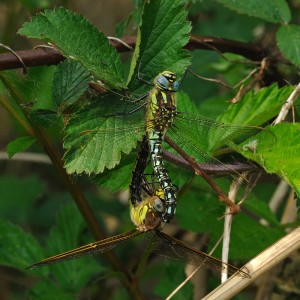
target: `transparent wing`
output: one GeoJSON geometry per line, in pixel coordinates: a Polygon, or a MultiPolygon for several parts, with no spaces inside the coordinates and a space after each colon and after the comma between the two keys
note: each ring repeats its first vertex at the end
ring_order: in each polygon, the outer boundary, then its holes
{"type": "Polygon", "coordinates": [[[167,132],[167,135],[181,148],[190,156],[198,162],[203,162],[214,165],[218,163],[223,170],[222,163],[212,155],[217,150],[223,150],[226,148],[230,148],[235,150],[239,147],[246,150],[242,145],[249,145],[248,151],[269,151],[276,142],[276,136],[271,132],[265,129],[258,127],[230,125],[228,124],[222,123],[200,116],[184,113],[178,113],[175,119],[174,124],[167,132]],[[254,145],[255,149],[251,149],[254,145]]]}
{"type": "MultiPolygon", "coordinates": [[[[233,176],[242,176],[230,166],[224,164],[212,155],[215,150],[226,152],[231,149],[235,150],[250,151],[254,152],[254,155],[260,155],[265,151],[269,151],[276,142],[276,136],[271,132],[263,128],[247,126],[238,126],[221,123],[215,121],[204,117],[185,113],[179,113],[176,117],[173,126],[168,130],[166,135],[177,145],[194,161],[198,163],[204,163],[217,172],[227,173],[229,181],[226,178],[214,180],[208,184],[204,180],[200,180],[205,189],[214,190],[220,198],[220,193],[215,188],[220,188],[224,195],[227,196],[230,186],[230,182],[233,176]],[[217,182],[217,187],[215,185],[217,182]]],[[[243,176],[243,178],[248,185],[240,186],[238,192],[237,199],[240,200],[249,195],[249,191],[250,181],[243,176]]]]}
{"type": "Polygon", "coordinates": [[[222,262],[222,261],[194,248],[185,243],[170,236],[162,232],[157,231],[148,236],[149,241],[154,249],[154,253],[168,258],[182,261],[193,265],[197,267],[202,267],[214,270],[221,272],[226,272],[230,275],[236,274],[238,276],[246,278],[251,278],[249,274],[231,265],[222,262]]]}
{"type": "Polygon", "coordinates": [[[254,126],[244,126],[225,124],[205,117],[181,112],[179,112],[175,119],[174,126],[181,134],[185,139],[190,140],[198,147],[204,149],[211,154],[215,150],[224,147],[230,147],[233,145],[238,145],[252,138],[258,134],[264,131],[264,143],[260,146],[264,148],[271,148],[276,142],[276,136],[271,132],[263,128],[254,126]]]}
{"type": "Polygon", "coordinates": [[[92,243],[83,246],[63,253],[47,258],[41,261],[27,267],[27,269],[31,269],[36,267],[48,265],[67,260],[74,259],[89,255],[94,255],[99,253],[103,253],[108,251],[125,241],[132,238],[144,233],[135,229],[130,231],[117,235],[92,243]]]}

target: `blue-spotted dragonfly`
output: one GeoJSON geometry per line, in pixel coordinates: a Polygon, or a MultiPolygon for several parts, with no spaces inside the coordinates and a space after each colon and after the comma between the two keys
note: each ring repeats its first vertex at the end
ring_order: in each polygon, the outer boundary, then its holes
{"type": "Polygon", "coordinates": [[[130,210],[132,221],[136,225],[136,229],[95,242],[80,247],[51,257],[47,258],[28,267],[30,269],[37,267],[44,266],[71,259],[79,258],[83,256],[103,253],[130,239],[141,235],[145,236],[152,250],[158,254],[169,258],[183,261],[198,267],[201,266],[221,272],[227,272],[231,275],[236,275],[245,278],[251,278],[247,272],[225,263],[203,252],[198,250],[179,240],[162,232],[163,223],[161,217],[165,208],[164,194],[161,188],[155,188],[156,182],[149,183],[146,178],[144,171],[148,162],[149,149],[147,145],[147,140],[143,139],[135,168],[133,172],[130,188],[131,195],[130,200],[130,210]],[[145,198],[143,194],[143,191],[147,194],[145,198]]]}
{"type": "MultiPolygon", "coordinates": [[[[222,171],[231,169],[212,156],[217,151],[237,150],[241,152],[252,152],[251,148],[247,146],[255,139],[256,148],[252,155],[261,157],[259,153],[270,150],[277,138],[269,131],[259,127],[230,125],[222,123],[200,116],[178,111],[177,107],[182,100],[175,97],[179,84],[172,72],[166,71],[159,74],[154,80],[154,86],[142,104],[117,99],[110,94],[102,96],[96,101],[92,102],[84,109],[76,113],[67,126],[66,130],[67,134],[65,140],[66,156],[66,165],[69,172],[79,172],[100,173],[106,168],[110,169],[117,165],[121,159],[121,152],[129,153],[146,132],[148,138],[154,170],[165,196],[166,209],[162,216],[163,222],[169,222],[174,216],[176,205],[176,196],[172,182],[164,166],[162,158],[163,139],[169,142],[181,156],[191,164],[197,174],[202,176],[217,193],[218,197],[228,203],[231,202],[226,193],[222,191],[210,176],[206,176],[195,164],[204,163],[213,166],[217,164],[222,171]]],[[[233,176],[240,176],[236,171],[232,170],[233,176]]]]}

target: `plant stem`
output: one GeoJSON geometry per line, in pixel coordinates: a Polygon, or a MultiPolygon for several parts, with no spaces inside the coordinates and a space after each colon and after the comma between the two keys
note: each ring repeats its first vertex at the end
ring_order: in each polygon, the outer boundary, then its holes
{"type": "MultiPolygon", "coordinates": [[[[32,123],[24,110],[23,115],[27,118],[27,122],[20,122],[20,125],[24,126],[24,129],[33,136],[36,137],[39,143],[48,155],[69,192],[91,231],[97,240],[103,239],[106,237],[104,232],[97,221],[88,203],[78,185],[76,185],[73,179],[66,171],[63,165],[63,162],[60,154],[55,147],[44,130],[39,128],[32,123]]],[[[132,298],[133,299],[143,299],[143,298],[137,286],[133,283],[131,274],[126,269],[112,250],[108,252],[104,253],[114,270],[121,272],[125,275],[121,280],[124,286],[132,298]]],[[[13,101],[21,108],[20,104],[25,102],[12,83],[5,77],[1,75],[1,80],[10,93],[13,101]]],[[[6,101],[4,107],[9,107],[8,112],[12,114],[16,120],[21,121],[23,120],[16,109],[12,105],[8,105],[6,101]]],[[[3,98],[1,103],[2,105],[3,98]]]]}
{"type": "Polygon", "coordinates": [[[219,200],[224,201],[229,208],[230,208],[230,212],[233,214],[237,213],[240,209],[238,205],[234,204],[224,193],[214,181],[204,170],[200,168],[199,164],[184,151],[172,141],[169,137],[165,136],[164,139],[167,143],[181,155],[193,168],[196,174],[203,177],[212,188],[217,194],[219,198],[219,200]]]}

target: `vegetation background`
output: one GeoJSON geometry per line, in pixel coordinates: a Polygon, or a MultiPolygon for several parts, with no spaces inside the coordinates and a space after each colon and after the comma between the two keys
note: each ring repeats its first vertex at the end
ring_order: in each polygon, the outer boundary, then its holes
{"type": "MultiPolygon", "coordinates": [[[[129,295],[123,285],[125,275],[112,269],[106,256],[84,258],[26,272],[25,267],[50,255],[65,251],[95,240],[74,203],[65,184],[45,153],[27,137],[10,148],[10,154],[19,152],[28,147],[22,156],[17,154],[10,160],[6,154],[7,147],[14,139],[28,135],[18,116],[18,111],[10,97],[17,97],[5,84],[0,86],[1,105],[0,112],[0,275],[1,299],[125,299],[138,298],[138,293],[133,292],[129,295]],[[7,98],[14,109],[9,110],[5,103],[7,98]]],[[[262,83],[259,79],[250,90],[257,90],[258,96],[250,91],[245,98],[266,103],[275,115],[293,90],[291,85],[299,83],[300,47],[292,42],[300,39],[300,30],[296,26],[290,37],[278,28],[289,23],[300,24],[300,1],[279,1],[279,8],[272,6],[272,1],[265,1],[271,5],[267,13],[258,9],[255,15],[227,8],[221,1],[185,1],[192,27],[192,34],[226,38],[234,41],[264,45],[273,60],[271,75],[265,76],[271,81],[262,83]],[[285,3],[289,5],[292,15],[289,19],[285,3]],[[282,57],[276,45],[276,33],[280,49],[284,53],[282,57]],[[280,99],[275,109],[271,104],[280,99]]],[[[140,19],[142,1],[41,1],[0,1],[0,42],[16,51],[28,49],[40,43],[16,34],[24,22],[40,11],[61,6],[80,13],[106,35],[118,37],[136,35],[137,29],[135,22],[140,19]]],[[[286,187],[276,212],[270,210],[269,203],[280,182],[279,176],[263,176],[262,183],[257,185],[256,199],[245,204],[249,214],[242,214],[234,220],[230,257],[234,265],[241,265],[284,235],[286,228],[297,226],[294,194],[286,187]],[[268,221],[271,226],[264,226],[258,222],[262,218],[268,221]],[[287,211],[288,202],[294,204],[293,208],[287,211]]],[[[187,182],[181,191],[180,199],[190,199],[179,203],[176,222],[168,227],[169,232],[205,251],[212,248],[222,231],[223,222],[218,218],[224,214],[224,205],[217,202],[215,197],[207,192],[202,192],[194,182],[187,182]],[[195,208],[199,213],[195,215],[195,208]]],[[[128,208],[128,180],[118,170],[110,175],[106,173],[99,180],[102,184],[96,186],[85,176],[73,177],[75,193],[83,192],[103,231],[109,236],[132,229],[128,208]],[[107,184],[113,176],[116,183],[114,187],[107,184]]],[[[140,289],[145,298],[158,299],[166,297],[185,277],[185,273],[189,268],[180,263],[168,261],[158,257],[152,257],[148,266],[138,265],[143,256],[143,244],[138,240],[128,242],[115,250],[119,259],[128,271],[139,266],[137,275],[140,289]]],[[[219,79],[233,86],[260,65],[237,63],[242,57],[231,54],[225,60],[215,48],[193,51],[191,69],[202,76],[219,79]]],[[[238,89],[230,90],[218,83],[201,80],[188,73],[181,87],[195,103],[196,110],[207,117],[226,119],[226,111],[230,105],[229,101],[237,94],[238,89]]],[[[12,76],[16,87],[15,91],[24,97],[22,109],[41,108],[50,103],[55,66],[41,66],[28,69],[29,73],[25,79],[20,71],[6,71],[5,76],[12,76]]],[[[297,254],[276,271],[276,281],[273,273],[265,277],[266,282],[271,282],[271,288],[265,289],[266,284],[253,284],[235,299],[252,299],[262,291],[270,299],[277,296],[281,299],[297,299],[299,292],[297,285],[297,269],[299,258],[297,254]]],[[[287,137],[278,144],[279,152],[285,152],[285,156],[292,159],[283,163],[288,165],[285,178],[297,192],[299,174],[295,171],[299,144],[296,135],[298,128],[296,123],[294,129],[280,129],[276,134],[287,137]]],[[[219,284],[218,275],[201,269],[194,283],[189,283],[176,295],[174,299],[198,299],[219,284]]],[[[48,136],[62,154],[61,132],[54,128],[48,136]]],[[[128,72],[131,53],[125,52],[121,57],[128,72]]],[[[174,178],[180,172],[170,165],[169,169],[174,178]]],[[[284,178],[277,164],[272,172],[284,178]]],[[[295,101],[294,116],[298,121],[298,107],[295,101]]],[[[254,76],[248,79],[244,86],[248,86],[254,76]]],[[[179,175],[174,181],[183,182],[179,175]]],[[[216,251],[215,256],[220,257],[220,250],[216,251]]],[[[293,114],[287,117],[293,122],[293,114]]],[[[274,160],[278,163],[279,158],[275,156],[274,160]]],[[[246,113],[256,113],[250,109],[246,113]]],[[[189,179],[190,174],[183,172],[189,179]]]]}

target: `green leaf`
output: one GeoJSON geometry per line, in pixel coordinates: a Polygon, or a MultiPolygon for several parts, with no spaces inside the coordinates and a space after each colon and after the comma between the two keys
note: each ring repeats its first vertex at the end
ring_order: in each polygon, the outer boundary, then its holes
{"type": "MultiPolygon", "coordinates": [[[[30,234],[26,233],[19,227],[4,220],[0,219],[0,233],[1,231],[0,240],[0,264],[13,267],[23,270],[28,266],[39,259],[41,259],[43,251],[36,240],[30,234]]],[[[47,270],[44,270],[39,273],[47,274],[47,270]]]]}
{"type": "Polygon", "coordinates": [[[29,292],[28,298],[33,300],[37,300],[41,299],[46,300],[51,300],[55,299],[60,300],[72,300],[76,299],[75,292],[72,296],[70,293],[67,289],[63,290],[60,286],[56,284],[51,280],[44,280],[46,281],[41,281],[36,284],[29,292]]]}
{"type": "MultiPolygon", "coordinates": [[[[183,3],[181,0],[157,0],[145,3],[142,18],[142,23],[139,29],[137,41],[128,81],[130,90],[135,91],[144,84],[138,79],[138,68],[140,69],[141,77],[147,80],[153,80],[158,73],[165,70],[169,70],[179,75],[183,73],[186,68],[190,65],[190,55],[187,50],[182,49],[189,39],[189,33],[191,29],[190,23],[187,20],[187,12],[183,3]]],[[[145,89],[138,93],[143,94],[145,89]]]]}
{"type": "Polygon", "coordinates": [[[69,173],[93,173],[97,174],[103,172],[104,168],[112,169],[121,161],[121,152],[128,154],[136,145],[137,141],[141,139],[144,133],[144,111],[140,110],[132,114],[127,114],[133,109],[137,107],[120,100],[113,97],[114,96],[109,94],[102,97],[97,102],[96,100],[83,110],[74,115],[74,118],[70,120],[66,128],[66,134],[64,145],[66,150],[65,157],[65,167],[69,173]]]}
{"type": "Polygon", "coordinates": [[[263,88],[256,92],[251,91],[246,94],[238,103],[232,104],[227,109],[216,121],[232,124],[254,126],[262,125],[266,122],[275,117],[278,113],[283,104],[293,90],[293,87],[287,86],[280,88],[275,84],[271,85],[271,86],[263,88]]]}
{"type": "Polygon", "coordinates": [[[127,189],[130,183],[132,175],[132,170],[134,169],[136,162],[137,153],[136,151],[132,151],[125,159],[122,159],[121,163],[116,167],[112,170],[106,170],[101,174],[98,175],[93,178],[93,182],[94,182],[102,187],[104,187],[108,189],[112,192],[116,192],[122,189],[127,189]]]}
{"type": "MultiPolygon", "coordinates": [[[[181,266],[178,262],[166,261],[166,260],[159,266],[161,267],[157,271],[159,275],[160,279],[154,290],[156,295],[163,299],[165,299],[178,285],[186,279],[185,273],[183,267],[184,266],[181,262],[181,266]]],[[[193,292],[192,285],[189,283],[183,287],[176,294],[176,299],[179,300],[189,299],[193,299],[193,292]]]]}
{"type": "Polygon", "coordinates": [[[277,32],[277,43],[280,50],[284,56],[288,59],[294,64],[299,67],[300,65],[300,26],[296,25],[289,25],[285,26],[281,26],[277,32]]]}
{"type": "Polygon", "coordinates": [[[30,176],[18,178],[14,177],[2,176],[0,179],[0,189],[1,193],[0,210],[0,215],[14,222],[22,223],[27,221],[38,198],[44,191],[44,185],[40,179],[36,176],[30,176]],[[16,206],[19,208],[16,210],[16,206]]]}
{"type": "MultiPolygon", "coordinates": [[[[262,251],[285,235],[285,233],[283,229],[279,227],[271,227],[262,225],[258,221],[253,219],[249,216],[245,214],[238,214],[233,221],[231,239],[232,246],[230,248],[230,255],[229,253],[231,259],[243,259],[246,257],[251,258],[258,254],[262,251]],[[255,243],[253,238],[255,237],[255,243]]],[[[220,255],[221,251],[220,249],[215,255],[220,255]]]]}
{"type": "Polygon", "coordinates": [[[90,75],[80,62],[78,62],[71,60],[66,60],[58,65],[57,69],[54,75],[53,81],[52,94],[52,99],[57,107],[63,106],[59,109],[62,111],[67,107],[71,105],[80,98],[83,94],[88,88],[88,83],[90,79],[90,75]]]}
{"type": "Polygon", "coordinates": [[[53,43],[61,50],[64,56],[74,59],[82,63],[82,65],[101,80],[105,81],[110,86],[116,88],[125,88],[124,77],[124,71],[118,54],[115,49],[111,46],[108,40],[103,33],[99,32],[95,26],[82,16],[77,13],[72,12],[63,8],[59,8],[52,11],[48,10],[33,17],[31,22],[26,22],[17,33],[33,38],[43,39],[44,41],[53,43]]]}
{"type": "Polygon", "coordinates": [[[185,229],[191,230],[195,232],[205,232],[209,234],[213,233],[218,234],[222,229],[222,222],[217,220],[223,214],[224,210],[224,206],[217,202],[217,196],[211,194],[207,192],[198,191],[198,195],[197,193],[189,191],[183,195],[179,198],[178,208],[176,213],[177,219],[181,227],[185,229]],[[188,199],[188,201],[184,200],[188,199]],[[194,217],[187,217],[192,216],[194,217]]]}
{"type": "Polygon", "coordinates": [[[260,218],[262,218],[268,222],[272,225],[279,226],[279,221],[271,210],[267,202],[262,201],[258,201],[260,200],[256,194],[253,198],[248,200],[243,203],[243,207],[244,207],[251,211],[252,213],[260,218]]]}
{"type": "Polygon", "coordinates": [[[33,111],[29,114],[30,118],[35,124],[45,128],[48,128],[59,123],[60,121],[62,125],[62,121],[61,116],[58,111],[47,109],[38,109],[33,111]]]}
{"type": "MultiPolygon", "coordinates": [[[[231,124],[245,125],[249,125],[253,126],[262,125],[277,115],[281,107],[286,100],[293,89],[293,87],[284,87],[279,89],[276,84],[269,87],[260,89],[257,93],[250,92],[243,97],[240,102],[231,105],[218,119],[218,121],[231,124]]],[[[260,130],[259,128],[253,127],[253,135],[246,140],[242,144],[238,146],[231,144],[229,146],[248,158],[250,158],[248,151],[251,153],[251,159],[257,162],[268,171],[266,168],[264,159],[269,155],[270,151],[276,143],[276,136],[271,132],[267,130],[260,130]]],[[[210,139],[210,143],[213,148],[214,144],[229,138],[225,133],[223,137],[216,131],[211,130],[210,139]]],[[[245,129],[245,133],[247,133],[247,129],[245,129]]]]}
{"type": "Polygon", "coordinates": [[[261,164],[267,171],[271,173],[275,173],[283,179],[285,180],[294,188],[298,195],[300,195],[300,172],[298,167],[300,162],[300,137],[299,133],[300,129],[300,124],[298,123],[293,124],[285,123],[270,127],[269,126],[268,130],[275,134],[277,138],[277,142],[273,146],[269,153],[264,153],[263,157],[254,153],[251,151],[244,151],[243,155],[261,164]]]}
{"type": "MultiPolygon", "coordinates": [[[[220,237],[223,231],[224,222],[222,216],[224,215],[225,207],[224,203],[220,203],[217,196],[206,193],[202,193],[198,191],[197,193],[194,192],[190,192],[180,199],[177,212],[177,218],[179,223],[182,228],[198,232],[204,232],[210,235],[210,249],[215,244],[220,237]]],[[[230,251],[230,259],[247,259],[254,256],[284,235],[284,231],[280,228],[276,227],[271,228],[260,224],[256,219],[253,219],[241,212],[234,217],[231,234],[230,251]],[[255,243],[253,243],[253,238],[255,235],[255,243]]],[[[219,258],[221,249],[218,249],[213,255],[219,258]]]]}
{"type": "MultiPolygon", "coordinates": [[[[82,217],[75,206],[70,205],[62,208],[60,211],[58,218],[57,225],[51,229],[50,235],[47,241],[47,251],[49,256],[64,252],[80,246],[79,243],[79,237],[83,230],[84,224],[82,217]]],[[[85,259],[73,260],[69,260],[65,262],[61,262],[58,264],[51,265],[49,268],[63,287],[68,290],[77,291],[84,287],[94,274],[96,272],[102,271],[103,269],[99,264],[95,264],[94,258],[88,257],[85,259]]]]}
{"type": "Polygon", "coordinates": [[[184,91],[180,91],[176,93],[177,106],[177,110],[180,112],[188,113],[192,113],[196,115],[199,114],[198,108],[196,107],[195,102],[194,102],[190,99],[189,95],[183,92],[184,91]]]}
{"type": "Polygon", "coordinates": [[[260,18],[273,23],[288,23],[291,18],[291,13],[288,5],[285,0],[267,0],[263,1],[257,0],[241,0],[237,1],[233,0],[216,0],[216,1],[233,10],[241,14],[244,14],[255,17],[260,18]]]}
{"type": "Polygon", "coordinates": [[[20,137],[11,142],[7,145],[7,150],[9,158],[11,159],[16,153],[23,152],[23,151],[28,149],[36,140],[36,138],[29,136],[23,136],[25,137],[20,137]]]}

